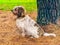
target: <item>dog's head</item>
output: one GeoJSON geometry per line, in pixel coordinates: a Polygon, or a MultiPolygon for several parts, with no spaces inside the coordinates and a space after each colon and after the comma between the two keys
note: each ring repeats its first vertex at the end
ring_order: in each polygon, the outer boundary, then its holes
{"type": "Polygon", "coordinates": [[[18,18],[21,17],[25,16],[25,12],[26,12],[24,8],[25,7],[19,6],[17,6],[12,9],[14,10],[11,10],[15,16],[16,14],[18,18]]]}

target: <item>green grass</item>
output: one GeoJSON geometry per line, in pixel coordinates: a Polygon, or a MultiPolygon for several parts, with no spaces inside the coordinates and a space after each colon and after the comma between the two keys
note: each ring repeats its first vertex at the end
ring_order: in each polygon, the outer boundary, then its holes
{"type": "Polygon", "coordinates": [[[0,10],[12,10],[14,6],[24,6],[25,7],[27,11],[33,11],[37,10],[36,4],[37,6],[36,1],[37,0],[0,0],[0,10]]]}
{"type": "Polygon", "coordinates": [[[36,0],[0,0],[0,3],[7,3],[7,2],[9,3],[14,2],[12,3],[23,2],[36,2],[36,0]]]}

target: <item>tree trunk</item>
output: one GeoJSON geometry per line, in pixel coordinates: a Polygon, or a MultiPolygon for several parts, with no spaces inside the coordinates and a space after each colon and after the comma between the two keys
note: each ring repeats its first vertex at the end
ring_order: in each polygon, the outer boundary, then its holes
{"type": "Polygon", "coordinates": [[[37,6],[38,10],[37,23],[40,25],[46,25],[50,23],[52,23],[56,24],[56,21],[59,15],[60,15],[60,13],[59,9],[60,11],[59,6],[59,0],[37,0],[37,6]]]}

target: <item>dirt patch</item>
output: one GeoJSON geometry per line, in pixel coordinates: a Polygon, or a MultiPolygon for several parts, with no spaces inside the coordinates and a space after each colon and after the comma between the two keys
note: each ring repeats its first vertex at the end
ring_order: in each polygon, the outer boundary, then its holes
{"type": "MultiPolygon", "coordinates": [[[[15,18],[16,18],[12,13],[11,11],[2,11],[1,9],[0,14],[0,45],[60,45],[60,28],[55,25],[49,25],[44,27],[49,27],[45,29],[48,30],[50,29],[51,31],[51,28],[55,31],[53,32],[57,34],[57,37],[45,37],[43,36],[37,39],[33,38],[32,39],[30,38],[23,37],[19,34],[19,30],[17,28],[15,24],[15,18]]],[[[33,12],[28,14],[30,15],[32,19],[36,20],[37,14],[36,12],[33,12]]]]}

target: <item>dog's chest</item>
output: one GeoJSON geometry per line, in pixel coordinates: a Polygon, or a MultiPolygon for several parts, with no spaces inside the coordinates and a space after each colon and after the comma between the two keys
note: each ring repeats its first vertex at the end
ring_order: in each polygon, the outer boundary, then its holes
{"type": "Polygon", "coordinates": [[[22,26],[32,26],[34,23],[30,18],[26,16],[27,17],[21,18],[23,19],[18,19],[16,20],[16,24],[22,26]]]}
{"type": "Polygon", "coordinates": [[[17,19],[16,22],[17,27],[22,27],[28,30],[28,29],[32,30],[36,30],[38,28],[34,26],[35,23],[37,23],[28,16],[25,16],[25,17],[21,19],[17,19]]]}

